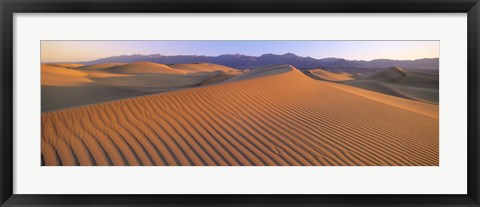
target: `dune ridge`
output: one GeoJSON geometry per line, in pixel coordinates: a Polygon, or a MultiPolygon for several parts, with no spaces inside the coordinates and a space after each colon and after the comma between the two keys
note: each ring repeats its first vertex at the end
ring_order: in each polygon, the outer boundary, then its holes
{"type": "Polygon", "coordinates": [[[352,75],[345,73],[335,73],[320,69],[313,69],[305,72],[305,74],[315,79],[317,79],[335,82],[339,82],[343,81],[352,80],[352,75]]]}
{"type": "Polygon", "coordinates": [[[72,68],[78,68],[84,66],[83,64],[69,63],[52,63],[48,65],[59,67],[72,68]]]}
{"type": "Polygon", "coordinates": [[[287,72],[292,70],[291,66],[287,64],[282,64],[284,65],[271,65],[262,67],[247,71],[246,73],[236,76],[225,81],[225,83],[230,82],[242,81],[252,79],[268,76],[275,75],[287,72]]]}
{"type": "Polygon", "coordinates": [[[204,72],[208,72],[221,71],[225,73],[236,73],[240,72],[239,70],[229,67],[221,65],[209,63],[196,63],[192,64],[173,64],[168,66],[174,69],[190,73],[204,72]]]}
{"type": "Polygon", "coordinates": [[[167,65],[149,62],[136,62],[134,63],[133,63],[122,65],[115,66],[108,69],[108,72],[112,73],[129,74],[140,74],[159,73],[163,73],[180,74],[185,73],[182,71],[173,69],[167,65]]]}
{"type": "Polygon", "coordinates": [[[78,68],[78,69],[92,71],[104,70],[109,69],[113,67],[125,65],[128,63],[103,63],[101,64],[87,65],[79,67],[78,68]]]}
{"type": "Polygon", "coordinates": [[[306,165],[325,166],[380,166],[408,166],[412,165],[437,166],[439,162],[438,153],[438,116],[418,112],[427,111],[438,114],[438,106],[409,100],[400,101],[394,97],[359,89],[355,92],[347,91],[352,87],[324,81],[312,80],[290,65],[264,68],[256,77],[253,72],[236,81],[204,87],[127,99],[53,112],[42,113],[42,160],[46,166],[67,165],[107,165],[212,166],[302,166],[306,165]]]}

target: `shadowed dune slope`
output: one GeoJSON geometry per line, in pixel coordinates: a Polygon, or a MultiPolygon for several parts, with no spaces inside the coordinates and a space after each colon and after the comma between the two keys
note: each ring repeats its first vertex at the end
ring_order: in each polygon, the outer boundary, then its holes
{"type": "Polygon", "coordinates": [[[335,73],[320,69],[312,69],[314,70],[309,70],[305,72],[305,74],[315,79],[330,81],[334,82],[338,82],[350,80],[354,79],[349,74],[345,73],[340,73],[342,74],[336,73],[335,73]]]}
{"type": "Polygon", "coordinates": [[[93,80],[97,83],[102,84],[113,86],[127,86],[149,88],[168,89],[172,89],[188,87],[194,87],[200,85],[203,81],[207,80],[212,77],[217,76],[222,74],[219,70],[215,72],[196,74],[180,74],[170,73],[160,74],[156,73],[148,74],[136,74],[132,76],[113,77],[91,78],[93,80]]]}
{"type": "Polygon", "coordinates": [[[392,84],[388,84],[383,82],[376,81],[362,80],[357,80],[353,81],[344,83],[347,85],[353,86],[364,89],[381,93],[403,98],[435,104],[438,104],[439,100],[439,90],[437,89],[414,87],[404,86],[392,84]]]}
{"type": "Polygon", "coordinates": [[[375,80],[393,84],[408,86],[416,87],[431,88],[438,88],[439,83],[439,79],[438,74],[417,71],[407,70],[397,67],[393,67],[382,71],[378,72],[367,77],[364,79],[371,80],[375,80]]]}
{"type": "Polygon", "coordinates": [[[373,74],[372,75],[354,80],[343,82],[344,84],[353,86],[390,95],[429,103],[438,104],[439,100],[439,78],[438,74],[414,71],[407,71],[401,68],[393,67],[373,74]]]}
{"type": "Polygon", "coordinates": [[[225,81],[225,83],[227,82],[231,82],[240,81],[258,78],[268,76],[275,75],[291,71],[291,66],[286,64],[282,65],[273,65],[257,68],[253,70],[250,70],[240,75],[238,75],[225,81]]]}
{"type": "Polygon", "coordinates": [[[42,158],[45,165],[113,165],[204,166],[260,166],[281,165],[350,166],[354,165],[385,166],[408,166],[412,165],[435,166],[439,165],[438,148],[438,106],[385,95],[335,83],[313,80],[291,66],[284,65],[261,70],[256,78],[251,73],[246,80],[128,99],[42,114],[42,158]]]}

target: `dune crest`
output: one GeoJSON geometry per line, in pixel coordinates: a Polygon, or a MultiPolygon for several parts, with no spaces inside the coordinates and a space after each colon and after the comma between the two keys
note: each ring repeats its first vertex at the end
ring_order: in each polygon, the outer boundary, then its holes
{"type": "Polygon", "coordinates": [[[220,84],[204,87],[127,99],[42,114],[42,159],[45,165],[99,165],[216,166],[297,166],[302,165],[333,166],[408,166],[412,165],[435,166],[439,165],[438,148],[438,116],[417,112],[425,110],[438,115],[438,106],[409,100],[400,101],[392,97],[355,88],[356,92],[350,91],[353,87],[311,79],[290,65],[267,67],[251,71],[220,84]]]}
{"type": "Polygon", "coordinates": [[[225,66],[216,64],[208,63],[195,63],[193,64],[175,64],[169,65],[171,68],[189,73],[205,72],[209,72],[220,71],[227,73],[236,73],[240,72],[239,70],[225,66]]]}
{"type": "Polygon", "coordinates": [[[71,68],[78,68],[84,66],[83,64],[69,63],[50,63],[52,64],[48,64],[50,65],[58,67],[71,68]]]}
{"type": "Polygon", "coordinates": [[[160,73],[181,74],[185,72],[173,69],[167,65],[149,62],[136,62],[134,63],[116,66],[108,69],[108,72],[112,73],[129,74],[141,74],[160,73]]]}
{"type": "Polygon", "coordinates": [[[282,64],[284,65],[273,65],[257,68],[253,70],[249,70],[249,71],[245,73],[229,79],[224,82],[231,82],[247,80],[253,79],[267,76],[276,75],[283,73],[292,71],[294,68],[293,66],[286,64],[282,64]]]}
{"type": "Polygon", "coordinates": [[[126,63],[104,63],[100,64],[88,65],[80,67],[78,69],[91,71],[104,70],[109,69],[113,67],[124,65],[128,64],[126,63]]]}
{"type": "Polygon", "coordinates": [[[351,75],[346,73],[340,73],[342,74],[336,73],[335,73],[320,69],[312,69],[314,70],[310,70],[306,71],[306,75],[307,75],[313,78],[323,80],[335,82],[339,82],[344,81],[351,80],[353,79],[351,75]]]}

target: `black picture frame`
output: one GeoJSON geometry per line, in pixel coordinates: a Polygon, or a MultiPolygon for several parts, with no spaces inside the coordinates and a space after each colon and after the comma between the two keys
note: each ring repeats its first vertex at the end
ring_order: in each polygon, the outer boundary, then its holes
{"type": "Polygon", "coordinates": [[[480,5],[478,0],[410,0],[406,1],[396,0],[336,0],[222,0],[87,0],[83,1],[77,0],[70,1],[64,0],[0,0],[1,20],[1,49],[0,56],[1,70],[0,77],[1,81],[0,100],[1,127],[0,158],[0,200],[1,206],[374,206],[480,206],[479,195],[479,130],[478,126],[479,104],[479,50],[480,46],[479,37],[479,21],[480,5]],[[153,13],[159,12],[172,13],[202,12],[223,13],[255,13],[259,12],[272,13],[286,12],[299,13],[323,12],[336,13],[414,13],[420,12],[431,13],[468,13],[468,18],[468,185],[467,194],[463,195],[281,195],[27,195],[13,194],[13,116],[13,38],[13,14],[18,13],[115,13],[118,12],[153,13]]]}

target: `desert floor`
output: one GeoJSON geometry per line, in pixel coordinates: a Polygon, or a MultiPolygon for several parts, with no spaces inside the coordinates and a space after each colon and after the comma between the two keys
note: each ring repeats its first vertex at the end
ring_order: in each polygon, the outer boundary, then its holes
{"type": "Polygon", "coordinates": [[[117,63],[85,66],[73,64],[42,64],[42,135],[41,140],[42,164],[48,166],[68,165],[99,166],[112,165],[199,166],[439,166],[439,131],[438,74],[408,71],[400,68],[389,68],[377,73],[362,77],[343,73],[334,73],[319,69],[301,71],[289,65],[270,66],[244,71],[207,63],[167,65],[144,62],[127,64],[117,63]]]}

